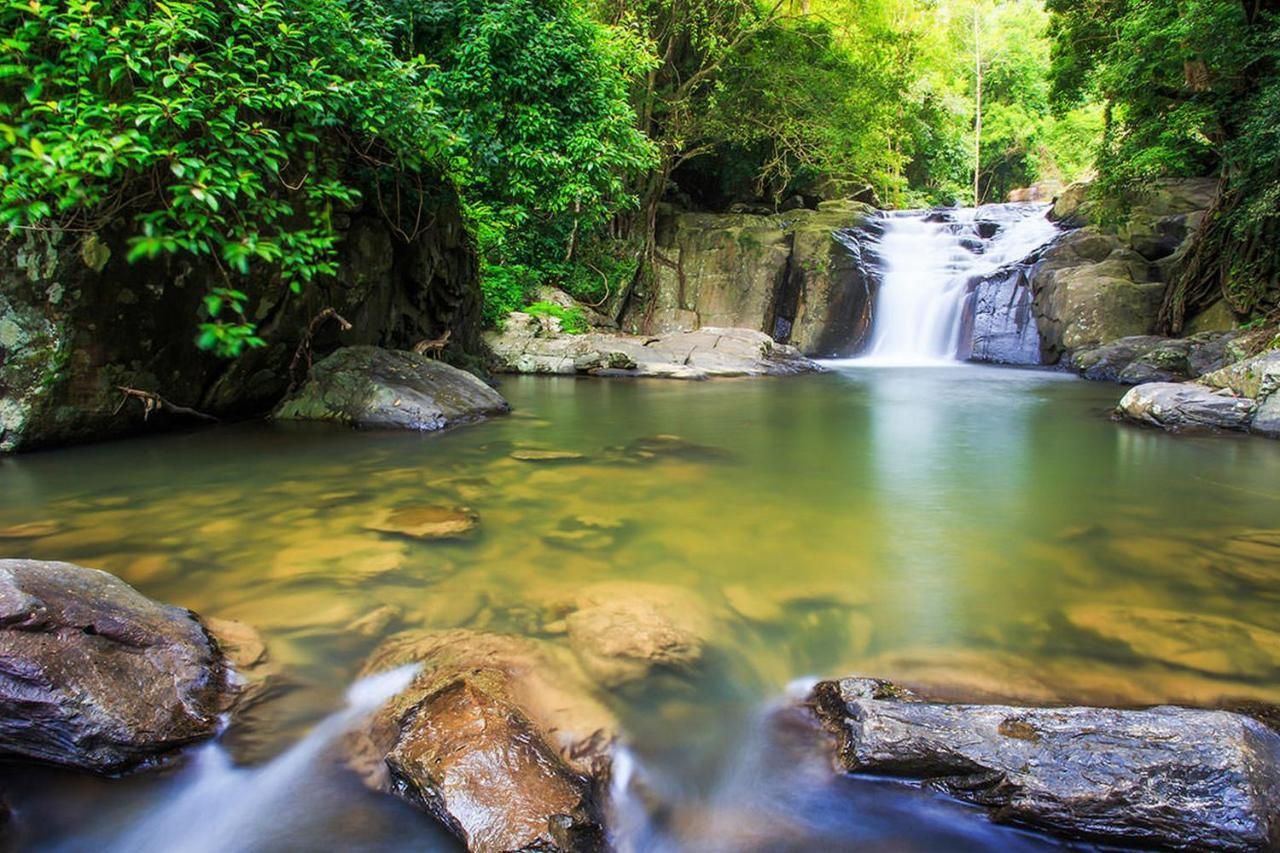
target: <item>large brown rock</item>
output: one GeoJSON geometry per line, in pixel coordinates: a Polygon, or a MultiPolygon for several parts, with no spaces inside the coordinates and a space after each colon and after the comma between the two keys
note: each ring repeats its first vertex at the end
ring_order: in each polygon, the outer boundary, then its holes
{"type": "Polygon", "coordinates": [[[617,727],[610,713],[597,701],[571,656],[546,644],[523,638],[458,630],[400,635],[387,641],[369,658],[366,674],[412,663],[422,666],[410,687],[381,708],[353,744],[354,764],[374,786],[387,790],[426,810],[462,839],[470,850],[497,853],[514,850],[583,851],[599,849],[604,843],[602,803],[617,727]]]}
{"type": "Polygon", "coordinates": [[[226,664],[217,646],[192,612],[152,602],[110,574],[69,564],[23,560],[0,560],[0,755],[63,765],[101,773],[116,772],[216,732],[231,691],[226,664]]]}
{"type": "Polygon", "coordinates": [[[1044,363],[1055,363],[1064,356],[1100,347],[1121,338],[1150,335],[1155,329],[1166,286],[1190,243],[1189,238],[1213,200],[1217,185],[1214,179],[1173,179],[1153,182],[1142,192],[1108,206],[1089,198],[1086,185],[1071,185],[1056,200],[1050,217],[1075,230],[1063,235],[1043,253],[1030,275],[1044,363]]]}
{"type": "Polygon", "coordinates": [[[1256,720],[1235,713],[1162,706],[1143,711],[1080,707],[1046,708],[929,702],[890,682],[864,677],[817,684],[810,698],[811,706],[838,741],[837,765],[849,772],[912,777],[989,809],[996,821],[1027,825],[1071,837],[1127,845],[1236,851],[1275,849],[1280,842],[1280,735],[1256,720]]]}

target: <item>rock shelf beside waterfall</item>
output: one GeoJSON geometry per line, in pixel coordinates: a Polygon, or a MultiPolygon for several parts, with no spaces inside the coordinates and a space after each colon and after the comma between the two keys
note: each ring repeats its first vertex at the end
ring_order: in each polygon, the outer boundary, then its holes
{"type": "Polygon", "coordinates": [[[867,677],[818,683],[809,701],[820,720],[837,738],[837,766],[848,772],[915,778],[959,798],[987,808],[996,821],[1036,827],[1063,836],[1117,844],[1228,851],[1272,849],[1280,842],[1280,734],[1254,719],[1240,714],[1165,706],[1140,711],[1082,707],[1044,708],[930,702],[891,682],[867,677]]]}
{"type": "Polygon", "coordinates": [[[509,315],[502,331],[485,334],[485,342],[492,353],[491,366],[497,372],[696,380],[712,378],[795,375],[822,371],[821,367],[790,346],[776,343],[769,335],[755,330],[706,327],[691,331],[666,333],[653,336],[640,336],[598,331],[575,335],[562,332],[558,319],[515,312],[509,315]]]}
{"type": "Polygon", "coordinates": [[[1138,385],[1128,391],[1120,401],[1116,413],[1129,420],[1175,432],[1197,430],[1225,430],[1247,432],[1271,438],[1280,438],[1280,349],[1246,359],[1202,376],[1196,382],[1157,382],[1138,385]]]}

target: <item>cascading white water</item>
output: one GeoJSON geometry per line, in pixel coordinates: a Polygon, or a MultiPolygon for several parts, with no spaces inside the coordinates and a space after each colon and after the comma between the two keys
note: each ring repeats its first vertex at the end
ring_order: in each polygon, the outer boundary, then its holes
{"type": "Polygon", "coordinates": [[[410,665],[364,678],[349,687],[346,707],[326,718],[293,747],[260,768],[237,767],[217,742],[199,748],[191,763],[174,778],[168,800],[120,833],[110,824],[80,840],[86,843],[75,849],[93,849],[115,853],[165,853],[176,850],[191,853],[287,849],[291,831],[314,818],[305,802],[299,808],[298,791],[306,789],[317,769],[317,763],[337,739],[376,708],[408,686],[419,667],[410,665]]]}
{"type": "Polygon", "coordinates": [[[871,248],[880,260],[881,278],[875,305],[871,340],[860,363],[875,365],[930,365],[954,363],[960,349],[963,307],[970,283],[1030,254],[1057,234],[1056,227],[1043,216],[1047,206],[1033,204],[996,204],[975,208],[901,212],[885,217],[882,236],[871,248]]]}

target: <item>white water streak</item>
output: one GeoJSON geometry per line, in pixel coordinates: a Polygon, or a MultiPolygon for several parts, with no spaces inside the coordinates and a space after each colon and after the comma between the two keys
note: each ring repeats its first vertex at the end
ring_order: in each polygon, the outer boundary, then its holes
{"type": "Polygon", "coordinates": [[[1027,256],[1054,236],[1057,228],[1044,217],[1045,205],[1005,204],[942,211],[947,222],[925,221],[937,217],[937,211],[913,211],[886,217],[884,232],[875,250],[881,260],[882,278],[875,303],[872,336],[866,355],[853,361],[867,366],[911,366],[955,364],[960,345],[963,306],[970,281],[1027,256]],[[999,228],[993,237],[982,242],[983,251],[977,254],[964,244],[978,240],[977,223],[991,223],[999,228]]]}

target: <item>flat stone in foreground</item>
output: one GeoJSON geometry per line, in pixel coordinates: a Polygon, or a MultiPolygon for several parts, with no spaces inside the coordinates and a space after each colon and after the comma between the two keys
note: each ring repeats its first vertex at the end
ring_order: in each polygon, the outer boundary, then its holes
{"type": "Polygon", "coordinates": [[[340,349],[312,366],[306,383],[297,392],[280,403],[273,414],[277,420],[332,421],[359,428],[435,431],[509,412],[510,407],[499,394],[475,376],[424,355],[369,346],[357,346],[340,349]]]}
{"type": "Polygon", "coordinates": [[[809,702],[826,727],[838,736],[838,765],[847,772],[896,775],[921,779],[962,799],[989,808],[995,820],[1035,827],[1069,837],[1132,845],[1235,851],[1273,849],[1280,843],[1280,734],[1252,718],[1233,713],[1164,706],[1139,711],[1081,707],[1045,708],[927,702],[893,683],[877,679],[850,678],[818,683],[809,702]]]}

